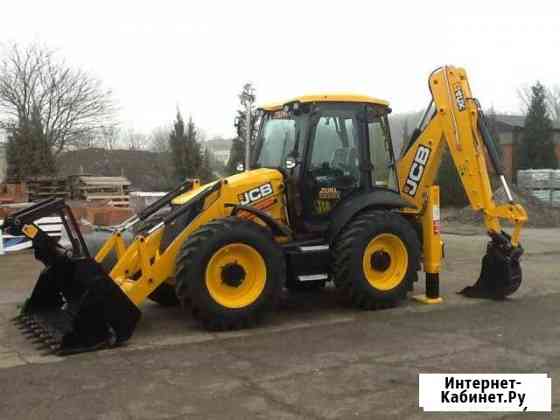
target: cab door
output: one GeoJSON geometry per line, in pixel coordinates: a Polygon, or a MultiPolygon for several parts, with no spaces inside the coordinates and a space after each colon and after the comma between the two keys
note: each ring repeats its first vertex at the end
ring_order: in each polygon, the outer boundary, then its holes
{"type": "Polygon", "coordinates": [[[306,157],[300,184],[304,216],[308,230],[321,230],[328,226],[330,213],[337,203],[363,186],[360,159],[364,142],[360,141],[363,136],[365,124],[362,119],[358,118],[360,110],[363,106],[348,104],[320,104],[315,114],[311,119],[308,134],[306,157]]]}

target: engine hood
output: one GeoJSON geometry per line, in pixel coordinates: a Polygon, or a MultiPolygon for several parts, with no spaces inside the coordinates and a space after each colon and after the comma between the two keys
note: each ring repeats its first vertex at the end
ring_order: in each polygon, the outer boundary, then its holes
{"type": "Polygon", "coordinates": [[[242,189],[254,187],[257,184],[267,182],[281,182],[283,179],[281,172],[275,169],[261,168],[229,176],[223,180],[233,189],[242,189]]]}
{"type": "Polygon", "coordinates": [[[257,185],[265,183],[281,183],[283,180],[283,176],[281,172],[275,169],[263,168],[253,170],[240,173],[227,177],[218,180],[204,185],[200,187],[189,191],[175,198],[172,202],[173,205],[181,205],[188,202],[202,192],[207,190],[216,184],[220,182],[228,186],[228,190],[240,192],[251,189],[257,185]]]}

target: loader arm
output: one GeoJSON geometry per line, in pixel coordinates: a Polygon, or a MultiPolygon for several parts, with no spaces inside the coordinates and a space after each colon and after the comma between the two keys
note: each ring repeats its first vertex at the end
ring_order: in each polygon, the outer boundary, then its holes
{"type": "Polygon", "coordinates": [[[454,163],[471,206],[475,210],[482,212],[487,231],[498,234],[502,232],[500,219],[505,219],[513,225],[514,231],[511,240],[513,246],[518,246],[521,227],[527,221],[527,214],[522,206],[514,202],[505,178],[493,141],[485,124],[484,116],[477,101],[472,95],[465,70],[458,68],[447,66],[433,72],[429,79],[432,101],[427,113],[432,112],[432,117],[425,127],[420,127],[398,163],[399,183],[402,194],[420,209],[424,208],[427,191],[434,183],[442,158],[445,144],[449,149],[454,163]],[[508,203],[498,205],[494,200],[487,168],[486,150],[497,174],[508,196],[508,203]]]}
{"type": "MultiPolygon", "coordinates": [[[[473,97],[465,70],[450,66],[445,66],[435,70],[429,77],[429,83],[432,99],[411,140],[397,164],[400,191],[403,196],[417,206],[418,210],[406,210],[411,213],[425,214],[427,206],[431,205],[430,195],[441,163],[445,145],[447,145],[472,209],[482,212],[484,222],[491,240],[487,255],[493,255],[498,248],[506,264],[511,264],[512,257],[517,264],[522,251],[519,241],[522,226],[527,220],[526,210],[519,204],[515,203],[504,175],[501,163],[478,101],[473,97]],[[506,204],[497,204],[494,199],[487,167],[487,154],[505,190],[508,200],[506,204]],[[505,220],[513,225],[513,232],[511,236],[502,231],[501,220],[505,220]]],[[[484,275],[497,275],[497,271],[492,269],[484,275]]],[[[439,267],[439,261],[432,262],[434,267],[439,267]]],[[[486,266],[483,259],[483,272],[486,266]]]]}

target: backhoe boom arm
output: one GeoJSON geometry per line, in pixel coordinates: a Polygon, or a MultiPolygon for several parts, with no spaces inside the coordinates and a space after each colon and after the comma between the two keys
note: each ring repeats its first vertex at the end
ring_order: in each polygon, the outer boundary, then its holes
{"type": "Polygon", "coordinates": [[[432,99],[428,108],[398,164],[399,184],[401,194],[415,205],[418,210],[406,210],[412,213],[418,213],[423,224],[424,261],[427,283],[427,297],[437,297],[437,285],[441,263],[442,245],[439,235],[439,207],[437,193],[434,184],[442,158],[445,145],[447,145],[471,206],[475,211],[481,211],[487,231],[491,239],[488,245],[486,254],[483,258],[481,274],[475,285],[464,289],[461,293],[469,297],[502,299],[516,291],[521,283],[521,270],[519,259],[524,251],[519,242],[521,228],[528,218],[525,209],[514,201],[505,177],[500,160],[478,101],[472,95],[465,70],[449,66],[436,69],[430,76],[429,83],[432,99]],[[508,202],[500,205],[495,202],[488,173],[486,154],[489,159],[505,190],[508,202]],[[500,222],[503,218],[513,225],[513,233],[509,235],[503,231],[500,222]]]}
{"type": "Polygon", "coordinates": [[[402,194],[420,209],[424,208],[428,190],[434,183],[442,158],[446,143],[471,206],[475,210],[482,212],[487,230],[492,235],[502,233],[500,219],[505,219],[514,225],[514,231],[510,241],[513,246],[518,246],[521,227],[527,221],[527,214],[522,206],[513,202],[510,191],[504,176],[503,169],[478,102],[472,95],[465,70],[460,68],[445,66],[434,71],[429,78],[429,85],[432,95],[432,101],[427,112],[433,115],[424,127],[420,127],[398,164],[399,184],[402,194]],[[487,168],[486,151],[491,162],[505,189],[509,203],[498,205],[494,200],[487,168]]]}

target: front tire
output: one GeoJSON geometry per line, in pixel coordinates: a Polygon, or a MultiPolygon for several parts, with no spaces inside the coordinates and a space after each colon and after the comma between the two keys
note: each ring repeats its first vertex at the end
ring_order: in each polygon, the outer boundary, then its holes
{"type": "Polygon", "coordinates": [[[210,330],[227,330],[248,327],[257,323],[276,306],[286,274],[285,258],[281,249],[274,241],[269,231],[256,223],[235,217],[228,218],[213,221],[199,228],[185,241],[177,258],[176,283],[176,290],[179,300],[190,305],[194,317],[210,330]]]}
{"type": "Polygon", "coordinates": [[[333,266],[334,282],[353,306],[364,309],[380,309],[394,306],[405,297],[416,274],[420,253],[420,244],[416,233],[408,221],[398,213],[385,211],[369,211],[356,216],[342,231],[337,237],[333,245],[333,266]]]}

